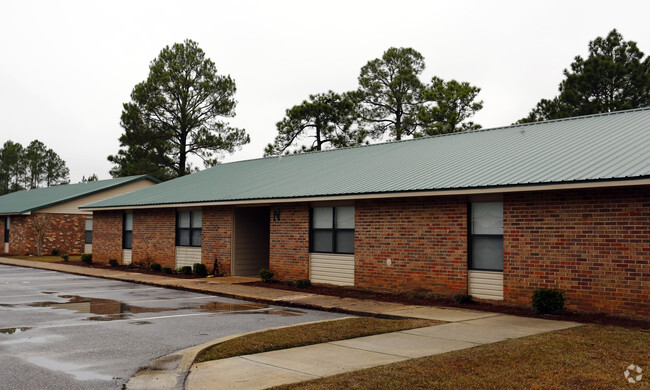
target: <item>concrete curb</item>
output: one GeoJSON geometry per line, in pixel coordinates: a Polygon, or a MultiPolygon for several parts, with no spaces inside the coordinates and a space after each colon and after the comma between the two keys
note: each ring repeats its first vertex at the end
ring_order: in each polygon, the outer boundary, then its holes
{"type": "Polygon", "coordinates": [[[275,327],[251,332],[232,335],[217,339],[192,347],[163,356],[140,368],[129,380],[126,384],[126,388],[135,390],[156,388],[157,389],[185,389],[185,382],[194,364],[196,357],[204,351],[212,347],[227,341],[235,339],[240,337],[273,330],[284,329],[299,326],[324,322],[339,321],[345,319],[345,317],[331,320],[314,321],[293,325],[275,327]],[[173,365],[179,363],[174,367],[173,365]]]}

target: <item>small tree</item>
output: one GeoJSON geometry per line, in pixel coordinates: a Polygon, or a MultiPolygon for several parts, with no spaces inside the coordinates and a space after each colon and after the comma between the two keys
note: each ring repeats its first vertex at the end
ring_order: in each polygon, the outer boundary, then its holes
{"type": "Polygon", "coordinates": [[[359,131],[352,129],[356,116],[356,108],[354,102],[347,96],[330,91],[322,94],[310,95],[309,100],[286,110],[286,117],[277,124],[278,133],[273,144],[269,144],[265,150],[265,156],[278,155],[289,152],[290,147],[295,147],[294,152],[308,152],[330,148],[338,148],[352,146],[363,142],[364,134],[359,131]],[[311,139],[308,145],[300,144],[303,139],[311,139]]]}
{"type": "Polygon", "coordinates": [[[43,256],[43,249],[45,238],[50,230],[51,224],[48,215],[38,213],[33,215],[31,219],[31,229],[33,233],[35,238],[36,248],[36,252],[37,256],[43,256]]]}

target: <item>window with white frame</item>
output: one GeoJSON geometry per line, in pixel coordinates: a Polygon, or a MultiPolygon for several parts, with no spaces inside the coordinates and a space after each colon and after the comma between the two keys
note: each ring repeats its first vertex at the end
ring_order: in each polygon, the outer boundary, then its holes
{"type": "Polygon", "coordinates": [[[86,218],[85,221],[85,244],[92,244],[92,237],[93,223],[93,219],[91,218],[86,218]]]}
{"type": "Polygon", "coordinates": [[[330,253],[353,254],[354,250],[355,211],[354,206],[342,206],[340,207],[312,207],[311,212],[310,241],[311,252],[322,253],[330,253]]]}
{"type": "Polygon", "coordinates": [[[202,214],[201,210],[190,210],[186,211],[178,211],[176,221],[176,246],[186,246],[201,247],[202,220],[202,214]]]}
{"type": "Polygon", "coordinates": [[[481,203],[472,203],[470,211],[471,226],[470,227],[470,251],[469,268],[473,270],[496,271],[503,271],[503,202],[483,202],[481,203]]]}

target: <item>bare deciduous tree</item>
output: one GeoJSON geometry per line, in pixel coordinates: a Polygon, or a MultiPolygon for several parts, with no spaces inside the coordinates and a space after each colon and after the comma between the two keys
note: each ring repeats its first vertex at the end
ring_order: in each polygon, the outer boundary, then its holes
{"type": "Polygon", "coordinates": [[[43,247],[46,235],[49,233],[51,225],[50,220],[48,216],[44,214],[35,214],[31,219],[31,229],[34,235],[36,244],[37,256],[43,256],[43,247]]]}

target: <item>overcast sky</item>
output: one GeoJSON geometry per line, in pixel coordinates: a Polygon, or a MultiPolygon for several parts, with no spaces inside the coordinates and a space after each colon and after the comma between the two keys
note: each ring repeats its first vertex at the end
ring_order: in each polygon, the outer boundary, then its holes
{"type": "Polygon", "coordinates": [[[149,64],[164,46],[193,38],[215,63],[219,73],[232,75],[237,85],[237,115],[230,124],[247,129],[252,142],[223,161],[232,161],[262,157],[264,147],[276,137],[275,123],[282,119],[286,109],[307,99],[308,95],[332,90],[342,92],[356,89],[360,68],[390,47],[412,47],[424,55],[426,64],[423,80],[429,82],[432,76],[469,82],[480,87],[484,108],[473,119],[485,128],[508,125],[526,115],[540,99],[554,97],[563,72],[577,55],[587,56],[588,42],[617,28],[626,40],[636,41],[643,52],[650,55],[650,1],[353,1],[52,1],[0,0],[0,143],[10,139],[25,145],[38,138],[67,162],[73,183],[94,173],[101,179],[110,178],[107,156],[119,150],[121,104],[129,101],[132,88],[147,77],[149,64]]]}

